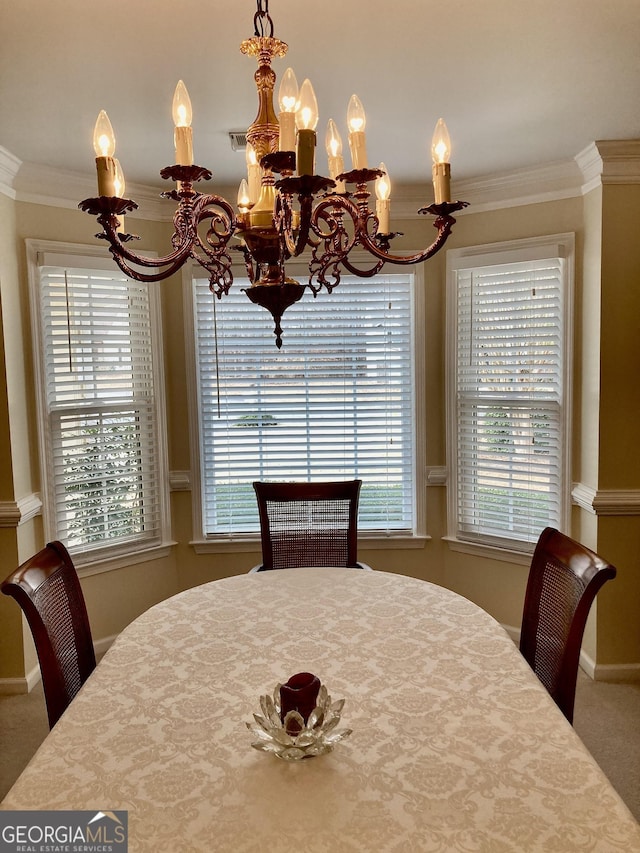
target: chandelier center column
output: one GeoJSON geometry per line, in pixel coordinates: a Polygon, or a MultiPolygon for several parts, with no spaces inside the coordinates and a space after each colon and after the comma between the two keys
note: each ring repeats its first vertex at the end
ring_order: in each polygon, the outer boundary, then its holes
{"type": "Polygon", "coordinates": [[[273,96],[276,79],[276,75],[270,66],[273,58],[286,56],[288,48],[287,44],[273,37],[261,37],[257,36],[242,42],[240,49],[243,54],[257,57],[259,66],[254,76],[258,94],[258,112],[254,121],[247,130],[247,140],[253,147],[256,153],[258,162],[265,156],[278,150],[279,130],[279,123],[273,106],[273,96]]]}

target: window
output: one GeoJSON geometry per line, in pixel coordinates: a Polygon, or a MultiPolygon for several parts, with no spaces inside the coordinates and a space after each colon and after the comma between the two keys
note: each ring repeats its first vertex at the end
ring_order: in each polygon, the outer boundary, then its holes
{"type": "Polygon", "coordinates": [[[115,269],[111,258],[78,255],[69,250],[63,255],[48,244],[30,244],[32,309],[38,383],[46,537],[62,539],[80,563],[162,545],[165,539],[166,517],[164,430],[160,402],[162,379],[159,352],[159,309],[155,287],[131,281],[115,269]]]}
{"type": "Polygon", "coordinates": [[[569,355],[573,246],[573,234],[448,252],[448,423],[450,487],[449,496],[449,532],[453,539],[528,551],[545,526],[565,527],[569,498],[568,468],[569,392],[569,355]]]}
{"type": "Polygon", "coordinates": [[[260,529],[253,480],[302,481],[362,478],[359,530],[412,535],[418,528],[416,506],[413,316],[414,312],[413,275],[381,275],[369,280],[346,276],[331,295],[323,293],[315,299],[309,291],[283,315],[283,349],[276,349],[271,315],[251,302],[242,291],[250,282],[237,279],[230,293],[219,300],[213,297],[204,278],[193,280],[193,299],[199,428],[202,533],[205,537],[256,534],[260,529]]]}

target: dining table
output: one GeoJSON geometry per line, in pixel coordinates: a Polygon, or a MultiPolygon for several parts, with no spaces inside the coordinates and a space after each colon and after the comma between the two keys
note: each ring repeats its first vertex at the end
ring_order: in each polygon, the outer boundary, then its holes
{"type": "Polygon", "coordinates": [[[237,575],[190,588],[150,608],[122,631],[3,801],[2,810],[127,810],[129,852],[162,853],[309,852],[366,853],[548,851],[640,851],[640,826],[525,661],[505,629],[482,608],[445,587],[392,572],[313,567],[237,575]],[[352,730],[326,754],[289,761],[251,747],[256,739],[247,726],[261,713],[260,699],[297,672],[315,673],[334,700],[345,699],[337,729],[352,730]]]}

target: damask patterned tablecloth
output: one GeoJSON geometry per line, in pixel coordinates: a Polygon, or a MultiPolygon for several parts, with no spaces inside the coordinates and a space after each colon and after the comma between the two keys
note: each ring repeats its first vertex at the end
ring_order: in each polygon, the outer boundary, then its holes
{"type": "Polygon", "coordinates": [[[388,573],[338,569],[300,569],[241,575],[194,588],[153,607],[123,631],[5,799],[3,809],[126,809],[129,813],[129,850],[165,853],[266,851],[405,853],[412,851],[583,851],[640,851],[640,827],[497,622],[475,605],[446,589],[415,579],[388,573]],[[354,731],[331,754],[288,763],[254,750],[245,724],[259,708],[258,697],[300,670],[316,672],[334,698],[346,697],[342,723],[354,731]]]}

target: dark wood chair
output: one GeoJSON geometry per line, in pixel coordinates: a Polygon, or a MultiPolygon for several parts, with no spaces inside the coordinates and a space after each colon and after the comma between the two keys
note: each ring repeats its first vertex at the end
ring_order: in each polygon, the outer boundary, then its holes
{"type": "Polygon", "coordinates": [[[52,728],[96,666],[96,661],[86,607],[78,576],[69,553],[62,543],[54,541],[24,563],[0,585],[1,591],[15,599],[23,610],[32,632],[39,660],[50,728],[52,728]]]}
{"type": "Polygon", "coordinates": [[[335,482],[253,483],[258,503],[261,530],[262,564],[250,571],[259,571],[300,567],[346,567],[371,569],[357,561],[357,527],[358,505],[361,480],[335,482]]]}
{"type": "Polygon", "coordinates": [[[615,577],[616,569],[588,548],[555,529],[547,527],[539,537],[532,560],[525,597],[520,643],[521,652],[568,720],[572,724],[581,644],[589,611],[597,593],[606,581],[615,577]]]}

